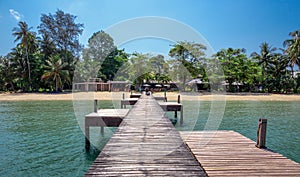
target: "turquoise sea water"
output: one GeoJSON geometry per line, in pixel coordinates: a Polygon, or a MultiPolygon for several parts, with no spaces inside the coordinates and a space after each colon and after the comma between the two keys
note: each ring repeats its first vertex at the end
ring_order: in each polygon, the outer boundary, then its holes
{"type": "MultiPolygon", "coordinates": [[[[74,114],[72,101],[11,101],[9,102],[0,102],[0,176],[83,176],[99,152],[96,150],[89,153],[85,153],[84,144],[85,139],[74,114]]],[[[267,147],[282,154],[299,163],[300,159],[300,102],[277,102],[255,101],[227,101],[224,116],[220,125],[219,129],[232,130],[236,131],[253,140],[256,139],[257,122],[260,117],[268,118],[267,139],[267,147]]],[[[176,125],[177,130],[203,130],[207,121],[211,105],[208,101],[200,102],[200,108],[197,114],[188,108],[196,103],[192,101],[183,101],[185,110],[183,127],[176,125]],[[198,117],[196,121],[195,116],[198,117]]],[[[103,147],[109,138],[110,134],[108,132],[98,143],[99,148],[103,147]]],[[[102,108],[112,108],[112,103],[108,101],[101,101],[98,105],[102,108]]],[[[92,138],[96,139],[100,129],[91,130],[92,138]]]]}

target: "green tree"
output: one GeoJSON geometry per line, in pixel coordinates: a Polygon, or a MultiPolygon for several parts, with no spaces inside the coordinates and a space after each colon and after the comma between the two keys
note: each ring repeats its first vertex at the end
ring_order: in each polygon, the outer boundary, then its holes
{"type": "Polygon", "coordinates": [[[26,58],[22,52],[22,49],[19,47],[21,46],[15,46],[17,47],[13,48],[9,54],[7,54],[6,58],[10,61],[10,65],[14,68],[15,74],[15,89],[17,90],[21,88],[23,89],[23,87],[29,81],[26,81],[26,78],[28,78],[27,69],[26,58]]]}
{"type": "Polygon", "coordinates": [[[101,65],[104,61],[109,55],[109,54],[115,50],[114,42],[112,37],[108,34],[101,30],[95,33],[90,37],[88,41],[88,45],[86,49],[84,50],[85,56],[86,57],[91,60],[96,61],[101,65]]]}
{"type": "Polygon", "coordinates": [[[199,65],[204,58],[205,54],[206,47],[204,45],[197,43],[191,42],[187,42],[179,41],[177,44],[173,45],[173,49],[172,47],[169,52],[169,56],[170,56],[176,60],[176,62],[173,62],[173,68],[177,68],[177,72],[181,73],[181,76],[178,77],[182,79],[180,82],[182,83],[182,87],[186,87],[184,86],[186,83],[187,79],[191,79],[187,76],[197,77],[198,74],[201,74],[201,64],[199,65]]]}
{"type": "Polygon", "coordinates": [[[149,60],[150,65],[152,69],[152,73],[154,73],[153,79],[158,82],[166,83],[170,81],[171,79],[169,75],[168,76],[169,67],[168,63],[164,60],[164,56],[162,55],[158,55],[151,57],[149,60]]]}
{"type": "Polygon", "coordinates": [[[129,59],[130,64],[128,69],[127,70],[129,77],[131,81],[135,81],[132,83],[135,83],[138,87],[142,84],[144,80],[149,80],[152,78],[148,75],[151,73],[151,70],[148,64],[150,62],[148,62],[151,57],[150,54],[148,54],[134,53],[129,59]]]}
{"type": "Polygon", "coordinates": [[[54,85],[55,91],[60,91],[65,82],[70,82],[70,79],[68,71],[64,69],[66,65],[66,63],[63,63],[62,59],[57,55],[50,57],[49,60],[46,60],[46,64],[44,67],[45,70],[41,78],[43,80],[48,80],[52,81],[54,85]]]}
{"type": "MultiPolygon", "coordinates": [[[[42,14],[41,19],[41,23],[38,27],[38,32],[42,35],[44,40],[46,39],[45,44],[50,44],[46,47],[51,49],[53,44],[57,49],[56,53],[59,53],[63,63],[67,63],[65,68],[68,69],[72,77],[75,69],[76,64],[79,59],[79,54],[82,50],[82,46],[79,42],[79,37],[83,31],[83,24],[74,22],[77,17],[68,13],[65,13],[61,10],[57,10],[55,14],[42,14]]],[[[51,51],[46,58],[52,55],[51,51]]]]}
{"type": "Polygon", "coordinates": [[[243,84],[245,89],[246,87],[248,91],[254,86],[255,82],[255,78],[259,77],[258,76],[258,72],[257,68],[255,64],[252,60],[248,59],[245,53],[245,49],[237,49],[230,48],[226,49],[222,49],[219,51],[214,55],[215,59],[219,60],[220,63],[223,69],[225,77],[225,79],[229,84],[229,91],[236,91],[236,84],[243,84]]]}
{"type": "Polygon", "coordinates": [[[260,45],[260,54],[253,52],[251,55],[252,58],[258,60],[259,65],[261,65],[262,69],[262,78],[265,79],[266,75],[266,70],[270,64],[271,61],[275,51],[278,49],[274,48],[267,43],[265,42],[260,45]]]}
{"type": "Polygon", "coordinates": [[[89,77],[93,77],[94,73],[98,73],[98,77],[105,81],[112,80],[114,79],[116,73],[119,69],[128,59],[128,54],[125,53],[124,49],[122,50],[117,49],[112,38],[108,34],[103,31],[101,31],[94,33],[89,39],[87,48],[84,49],[83,54],[83,63],[87,63],[82,65],[87,68],[85,69],[90,72],[90,74],[86,73],[89,77]],[[94,71],[97,70],[97,72],[94,71]]]}
{"type": "Polygon", "coordinates": [[[49,58],[49,57],[57,53],[57,50],[55,45],[53,41],[49,36],[48,34],[42,34],[42,38],[39,40],[40,50],[40,51],[43,56],[44,60],[50,59],[49,58]]]}
{"type": "Polygon", "coordinates": [[[99,75],[98,75],[102,80],[106,81],[113,80],[115,79],[115,75],[120,68],[124,63],[128,61],[128,55],[124,50],[120,50],[115,47],[115,48],[106,58],[103,62],[99,71],[99,75]]]}
{"type": "Polygon", "coordinates": [[[38,51],[31,55],[32,60],[31,64],[32,68],[32,76],[33,74],[32,83],[32,87],[33,91],[40,91],[38,90],[47,87],[44,82],[41,81],[41,76],[43,75],[44,71],[44,67],[43,67],[46,63],[47,59],[45,59],[43,54],[39,51],[38,51]]]}
{"type": "Polygon", "coordinates": [[[144,54],[142,53],[134,53],[129,57],[129,61],[125,63],[124,64],[120,69],[117,74],[118,79],[119,78],[123,76],[134,83],[137,87],[137,88],[141,86],[144,82],[149,82],[153,81],[155,82],[166,83],[170,81],[171,80],[168,74],[169,74],[169,66],[162,55],[153,55],[149,53],[144,54]]]}
{"type": "Polygon", "coordinates": [[[162,55],[156,55],[158,56],[151,57],[149,60],[150,63],[152,68],[157,72],[155,73],[160,73],[164,72],[165,67],[164,67],[166,63],[164,60],[164,56],[162,55]]]}
{"type": "Polygon", "coordinates": [[[0,90],[4,90],[6,91],[8,89],[14,91],[15,89],[13,82],[15,75],[14,69],[7,57],[4,57],[0,56],[0,87],[1,85],[0,90]]]}
{"type": "Polygon", "coordinates": [[[28,76],[28,85],[26,89],[25,90],[27,91],[31,89],[31,67],[30,54],[34,53],[35,52],[37,48],[36,35],[34,32],[30,31],[33,28],[31,27],[29,28],[26,22],[22,22],[22,21],[18,23],[18,27],[13,28],[13,36],[15,36],[15,42],[20,41],[19,45],[21,49],[25,51],[26,62],[27,68],[26,68],[28,76]]]}
{"type": "Polygon", "coordinates": [[[274,92],[272,91],[279,92],[287,92],[287,90],[293,88],[294,86],[294,80],[289,73],[288,69],[287,68],[289,61],[287,56],[280,53],[275,53],[272,57],[269,65],[267,66],[266,71],[267,76],[264,81],[267,88],[268,92],[274,92]]]}
{"type": "Polygon", "coordinates": [[[292,72],[292,77],[294,77],[294,68],[295,64],[299,66],[300,66],[300,30],[295,30],[297,31],[291,32],[289,34],[291,37],[291,39],[289,39],[285,40],[283,44],[286,48],[285,53],[287,53],[289,57],[289,62],[292,72]]]}

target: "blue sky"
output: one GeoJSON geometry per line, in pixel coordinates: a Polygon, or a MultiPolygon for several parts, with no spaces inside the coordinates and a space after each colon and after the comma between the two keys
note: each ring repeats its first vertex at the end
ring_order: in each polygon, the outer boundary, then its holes
{"type": "MultiPolygon", "coordinates": [[[[288,33],[295,30],[300,29],[300,1],[296,0],[185,0],[84,0],[47,0],[49,1],[33,0],[20,1],[14,0],[0,0],[0,55],[5,55],[15,46],[14,39],[12,35],[12,29],[17,26],[19,20],[27,22],[29,26],[33,27],[33,31],[37,31],[36,27],[40,24],[40,20],[41,14],[54,14],[57,8],[77,16],[76,22],[83,23],[85,27],[82,36],[80,36],[80,42],[86,46],[89,37],[95,32],[106,29],[111,26],[121,21],[129,19],[147,16],[155,16],[171,18],[189,26],[201,34],[210,44],[215,51],[224,48],[232,47],[235,48],[246,48],[248,54],[254,51],[259,51],[259,45],[263,42],[267,42],[276,47],[281,47],[284,40],[289,38],[288,33]]],[[[148,51],[167,54],[170,47],[171,42],[154,39],[146,39],[133,41],[120,47],[121,48],[125,47],[128,52],[138,51],[139,52],[148,52],[148,51]]]]}

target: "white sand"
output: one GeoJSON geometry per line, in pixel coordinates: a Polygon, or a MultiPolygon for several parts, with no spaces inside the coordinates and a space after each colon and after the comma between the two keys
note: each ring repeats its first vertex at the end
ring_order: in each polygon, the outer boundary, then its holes
{"type": "MultiPolygon", "coordinates": [[[[64,100],[83,99],[87,98],[91,99],[92,98],[100,100],[115,100],[122,99],[123,93],[125,94],[125,98],[129,98],[130,93],[126,92],[97,92],[98,93],[90,92],[82,92],[74,94],[70,93],[51,94],[37,93],[0,93],[0,101],[13,101],[36,100],[64,100]]],[[[180,93],[181,99],[186,100],[229,100],[227,101],[234,100],[240,100],[263,101],[300,101],[300,95],[288,95],[280,94],[258,95],[189,95],[182,93],[171,92],[167,92],[167,96],[168,100],[177,100],[177,97],[180,93]]],[[[165,93],[154,93],[154,96],[163,96],[165,93]]]]}

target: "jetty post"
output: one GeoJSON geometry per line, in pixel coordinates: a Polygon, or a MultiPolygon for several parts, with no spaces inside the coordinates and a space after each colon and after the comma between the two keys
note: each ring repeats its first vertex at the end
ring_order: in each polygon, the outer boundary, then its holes
{"type": "Polygon", "coordinates": [[[259,120],[257,134],[257,142],[256,147],[261,148],[266,148],[266,133],[267,123],[267,119],[264,118],[260,118],[259,120]]]}
{"type": "Polygon", "coordinates": [[[98,102],[96,98],[94,101],[94,112],[97,113],[98,109],[98,102]]]}
{"type": "MultiPolygon", "coordinates": [[[[90,143],[89,138],[90,137],[89,132],[89,126],[86,125],[88,125],[88,121],[85,117],[85,147],[86,151],[89,151],[90,147],[90,143]]],[[[98,111],[98,100],[96,99],[94,99],[94,113],[97,113],[98,111]]],[[[103,132],[104,131],[103,127],[101,127],[101,133],[103,128],[103,132]]]]}
{"type": "MultiPolygon", "coordinates": [[[[98,101],[96,98],[94,101],[94,113],[98,113],[98,101]]],[[[101,126],[100,129],[101,135],[104,135],[104,126],[101,126]]]]}
{"type": "MultiPolygon", "coordinates": [[[[179,105],[180,103],[180,95],[178,95],[177,102],[179,105]]],[[[174,116],[174,117],[176,120],[178,116],[177,115],[177,111],[175,111],[174,116]]],[[[182,119],[181,117],[180,119],[182,119]]],[[[181,122],[181,121],[180,120],[180,122],[181,122]]]]}

